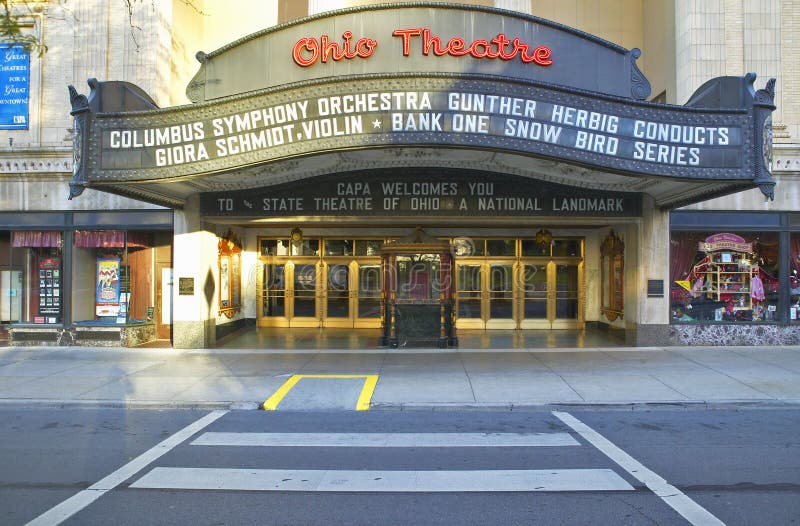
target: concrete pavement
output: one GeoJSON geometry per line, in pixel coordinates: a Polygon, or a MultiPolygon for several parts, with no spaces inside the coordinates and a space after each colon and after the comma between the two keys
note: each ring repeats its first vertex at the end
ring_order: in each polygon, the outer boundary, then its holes
{"type": "Polygon", "coordinates": [[[496,408],[513,409],[568,405],[577,406],[723,405],[730,404],[779,405],[800,404],[800,346],[782,347],[698,347],[501,350],[411,350],[407,349],[325,350],[291,350],[224,349],[210,350],[134,349],[73,347],[65,348],[0,347],[0,404],[67,406],[234,408],[253,409],[269,398],[277,401],[277,409],[355,409],[356,402],[366,400],[367,408],[376,409],[496,408]],[[366,389],[367,378],[377,375],[372,389],[366,389]]]}

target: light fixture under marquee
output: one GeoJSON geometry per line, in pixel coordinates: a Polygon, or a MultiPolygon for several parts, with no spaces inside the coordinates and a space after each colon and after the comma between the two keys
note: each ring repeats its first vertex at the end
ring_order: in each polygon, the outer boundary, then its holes
{"type": "Polygon", "coordinates": [[[301,229],[297,227],[293,229],[292,230],[290,234],[290,242],[295,245],[297,245],[301,243],[303,239],[303,233],[301,229]]]}

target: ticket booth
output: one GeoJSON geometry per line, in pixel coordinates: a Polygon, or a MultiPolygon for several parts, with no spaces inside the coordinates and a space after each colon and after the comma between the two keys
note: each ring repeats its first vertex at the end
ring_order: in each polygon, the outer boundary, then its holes
{"type": "Polygon", "coordinates": [[[449,241],[432,238],[419,227],[412,235],[383,244],[381,248],[382,264],[384,275],[384,301],[380,344],[391,348],[434,344],[441,348],[457,346],[454,318],[452,288],[453,255],[449,241]]]}

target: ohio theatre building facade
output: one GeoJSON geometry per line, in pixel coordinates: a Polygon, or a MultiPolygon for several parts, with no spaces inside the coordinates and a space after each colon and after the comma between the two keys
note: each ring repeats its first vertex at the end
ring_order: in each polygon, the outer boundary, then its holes
{"type": "Polygon", "coordinates": [[[199,69],[187,88],[190,105],[159,109],[142,89],[124,82],[89,80],[89,93],[70,87],[75,130],[72,200],[88,187],[174,208],[172,334],[174,347],[206,347],[247,323],[265,331],[328,328],[372,329],[376,345],[458,345],[459,331],[492,330],[544,331],[602,326],[623,331],[635,346],[684,342],[694,326],[673,322],[676,316],[705,314],[698,321],[741,323],[754,332],[761,322],[789,319],[790,283],[772,283],[758,268],[757,246],[723,230],[692,244],[687,268],[675,275],[671,268],[670,209],[755,187],[768,199],[776,190],[770,166],[774,81],[755,91],[753,75],[709,79],[684,106],[648,102],[650,83],[636,65],[639,49],[629,50],[574,29],[524,14],[485,7],[416,3],[346,9],[301,19],[255,33],[207,54],[198,53],[199,69]]]}

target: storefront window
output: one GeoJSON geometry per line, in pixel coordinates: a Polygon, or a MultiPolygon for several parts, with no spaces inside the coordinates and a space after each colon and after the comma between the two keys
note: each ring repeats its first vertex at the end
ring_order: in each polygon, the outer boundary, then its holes
{"type": "Polygon", "coordinates": [[[153,309],[153,265],[154,251],[151,233],[119,230],[76,231],[74,237],[72,284],[72,306],[74,323],[118,324],[144,322],[148,317],[148,308],[153,309]]]}
{"type": "Polygon", "coordinates": [[[790,245],[789,249],[790,261],[790,275],[789,279],[790,293],[790,300],[789,321],[793,323],[800,323],[800,233],[795,233],[790,235],[790,245]]]}
{"type": "Polygon", "coordinates": [[[778,254],[779,242],[777,233],[685,232],[673,232],[671,239],[670,263],[671,283],[671,317],[674,322],[772,322],[778,320],[778,254]]]}
{"type": "Polygon", "coordinates": [[[0,322],[9,323],[59,324],[63,321],[62,277],[63,265],[62,253],[63,233],[54,231],[19,231],[0,237],[0,322]]]}

